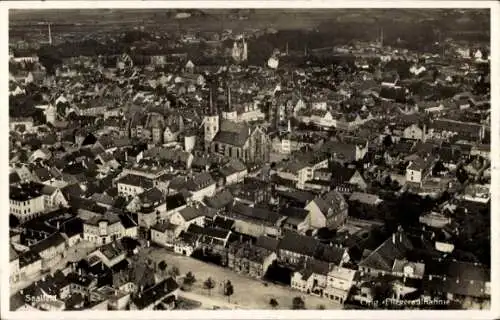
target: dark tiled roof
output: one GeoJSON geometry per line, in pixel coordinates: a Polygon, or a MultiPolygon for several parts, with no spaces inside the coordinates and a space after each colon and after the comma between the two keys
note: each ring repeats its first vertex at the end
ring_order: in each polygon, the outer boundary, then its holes
{"type": "Polygon", "coordinates": [[[13,261],[19,258],[19,256],[15,249],[14,249],[11,244],[9,247],[9,257],[10,261],[13,261]]]}
{"type": "Polygon", "coordinates": [[[21,201],[25,201],[38,197],[42,195],[41,191],[44,185],[39,183],[31,182],[29,183],[24,184],[17,186],[11,186],[9,195],[11,200],[21,201]]]}
{"type": "Polygon", "coordinates": [[[17,172],[13,172],[9,174],[9,183],[12,184],[18,183],[22,180],[21,179],[18,173],[17,172]]]}
{"type": "Polygon", "coordinates": [[[326,262],[314,260],[308,260],[306,263],[305,267],[300,271],[303,280],[307,280],[313,273],[316,274],[327,275],[329,271],[329,264],[326,262]]]}
{"type": "Polygon", "coordinates": [[[121,221],[118,214],[110,213],[111,212],[106,212],[103,214],[97,214],[93,216],[85,222],[85,224],[96,225],[97,225],[102,221],[106,221],[110,224],[114,224],[120,222],[122,222],[121,221]]]}
{"type": "Polygon", "coordinates": [[[481,298],[486,298],[490,296],[485,293],[485,286],[484,282],[478,281],[462,281],[450,278],[445,279],[441,278],[431,278],[433,279],[424,278],[422,286],[427,290],[432,291],[442,292],[465,296],[481,298]]]}
{"type": "Polygon", "coordinates": [[[343,206],[345,206],[345,200],[343,196],[337,191],[333,190],[321,196],[317,197],[313,200],[324,215],[327,216],[329,210],[332,209],[334,213],[338,211],[343,206]]]}
{"type": "Polygon", "coordinates": [[[336,247],[332,246],[328,246],[323,244],[319,244],[317,248],[315,253],[314,258],[320,261],[331,263],[338,265],[340,264],[343,258],[344,254],[346,250],[343,248],[336,247]]]}
{"type": "Polygon", "coordinates": [[[70,199],[74,198],[79,198],[82,196],[83,192],[83,191],[78,183],[73,183],[75,184],[70,184],[62,188],[61,190],[66,199],[72,200],[70,199]]]}
{"type": "Polygon", "coordinates": [[[290,206],[285,206],[287,207],[284,207],[279,210],[279,214],[291,218],[296,218],[302,220],[306,218],[309,213],[309,211],[302,208],[290,206]]]}
{"type": "Polygon", "coordinates": [[[210,198],[205,199],[205,203],[210,207],[216,209],[221,209],[227,206],[233,202],[233,197],[231,193],[227,190],[223,190],[222,192],[218,193],[212,197],[210,198]]]}
{"type": "Polygon", "coordinates": [[[224,239],[229,235],[230,231],[216,228],[206,227],[201,227],[195,224],[191,224],[188,228],[187,231],[188,233],[197,234],[214,238],[223,239],[224,239]]]}
{"type": "Polygon", "coordinates": [[[394,237],[394,243],[393,241],[393,237],[391,237],[382,243],[379,247],[374,250],[365,258],[358,264],[361,266],[366,267],[378,270],[382,270],[390,272],[392,270],[395,259],[404,259],[407,255],[413,248],[412,244],[404,232],[397,232],[394,237]]]}
{"type": "Polygon", "coordinates": [[[486,266],[480,264],[474,263],[450,260],[431,260],[426,265],[426,274],[430,275],[439,276],[445,276],[449,278],[458,279],[466,281],[470,280],[479,281],[484,281],[482,282],[490,281],[490,269],[486,266]]]}
{"type": "Polygon", "coordinates": [[[347,162],[351,162],[356,160],[356,145],[354,144],[345,143],[333,141],[328,141],[322,145],[318,151],[329,154],[333,154],[336,158],[341,159],[347,162]]]}
{"type": "Polygon", "coordinates": [[[264,248],[271,251],[276,252],[280,243],[280,240],[266,236],[261,236],[257,238],[255,245],[256,246],[263,248],[264,248]]]}
{"type": "Polygon", "coordinates": [[[478,136],[481,129],[481,125],[477,124],[451,120],[447,119],[436,119],[430,124],[430,128],[437,130],[456,132],[472,136],[478,136]]]}
{"type": "Polygon", "coordinates": [[[46,168],[42,167],[34,170],[34,174],[42,181],[47,181],[54,177],[52,176],[51,172],[46,168]]]}
{"type": "Polygon", "coordinates": [[[79,218],[74,218],[64,223],[61,228],[61,232],[65,233],[68,237],[71,237],[78,234],[82,234],[83,232],[83,221],[79,218]]]}
{"type": "Polygon", "coordinates": [[[237,216],[244,219],[248,219],[265,223],[269,223],[275,225],[282,217],[281,215],[273,211],[264,208],[256,207],[251,207],[243,203],[236,203],[232,208],[231,212],[237,216]]]}
{"type": "Polygon", "coordinates": [[[349,182],[349,180],[353,177],[356,172],[356,168],[349,168],[338,164],[334,164],[331,166],[331,170],[332,174],[331,177],[332,185],[340,185],[349,182]]]}
{"type": "Polygon", "coordinates": [[[118,214],[118,216],[121,222],[125,229],[131,228],[137,226],[137,224],[131,214],[118,214]]]}
{"type": "Polygon", "coordinates": [[[212,226],[216,228],[227,230],[231,230],[235,222],[234,220],[230,219],[225,217],[217,216],[212,223],[212,226]]]}
{"type": "Polygon", "coordinates": [[[280,241],[278,246],[280,250],[284,250],[293,252],[308,256],[313,257],[316,251],[318,245],[318,241],[312,237],[304,236],[294,232],[286,232],[284,237],[280,241]]]}
{"type": "Polygon", "coordinates": [[[61,245],[61,244],[65,243],[65,238],[58,232],[57,232],[43,240],[40,241],[31,247],[30,250],[34,251],[35,252],[40,253],[48,249],[49,248],[61,245]]]}
{"type": "Polygon", "coordinates": [[[215,182],[208,172],[202,172],[197,174],[196,174],[190,179],[188,181],[186,186],[189,191],[195,191],[203,189],[215,183],[215,182]]]}
{"type": "Polygon", "coordinates": [[[136,305],[139,310],[141,310],[149,306],[159,300],[163,299],[173,292],[179,288],[177,282],[171,277],[170,277],[150,288],[146,290],[136,297],[132,298],[132,302],[136,305]]]}
{"type": "Polygon", "coordinates": [[[114,201],[114,199],[110,196],[106,194],[100,193],[96,193],[92,195],[91,199],[96,202],[99,203],[106,205],[113,205],[114,201]]]}
{"type": "Polygon", "coordinates": [[[163,233],[168,230],[175,230],[178,226],[169,222],[165,222],[163,223],[159,223],[151,227],[153,229],[162,233],[163,233]]]}
{"type": "Polygon", "coordinates": [[[111,260],[117,257],[123,253],[125,253],[125,249],[121,242],[120,241],[116,241],[111,243],[110,243],[103,246],[99,248],[99,250],[107,259],[111,260]]]}
{"type": "Polygon", "coordinates": [[[123,184],[141,187],[145,189],[148,189],[153,188],[153,181],[149,179],[142,176],[132,174],[128,174],[117,181],[117,183],[121,183],[123,184]]]}
{"type": "Polygon", "coordinates": [[[307,203],[315,198],[315,194],[305,191],[296,190],[292,191],[278,191],[278,195],[283,198],[292,200],[306,204],[307,203]]]}
{"type": "Polygon", "coordinates": [[[10,311],[15,311],[20,308],[26,304],[26,300],[24,296],[19,292],[16,293],[10,296],[10,311]]]}
{"type": "Polygon", "coordinates": [[[167,210],[172,210],[183,206],[186,205],[186,201],[184,197],[181,193],[175,193],[177,194],[169,195],[165,198],[167,210]]]}
{"type": "Polygon", "coordinates": [[[147,190],[140,194],[139,197],[142,203],[154,204],[155,203],[162,203],[164,199],[163,193],[158,189],[157,188],[154,188],[147,190]]]}
{"type": "Polygon", "coordinates": [[[41,260],[39,253],[32,250],[30,250],[28,251],[19,253],[19,262],[20,268],[22,268],[27,265],[29,265],[39,260],[41,260]]]}

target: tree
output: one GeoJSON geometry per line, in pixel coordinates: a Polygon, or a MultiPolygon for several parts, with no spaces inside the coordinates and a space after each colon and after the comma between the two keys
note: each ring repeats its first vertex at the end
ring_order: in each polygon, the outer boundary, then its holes
{"type": "Polygon", "coordinates": [[[274,309],[276,309],[279,304],[278,302],[275,298],[271,298],[269,302],[270,306],[274,309]]]}
{"type": "Polygon", "coordinates": [[[393,293],[393,289],[392,284],[388,282],[383,281],[378,283],[374,288],[373,286],[373,295],[374,301],[382,302],[391,297],[393,293]]]}
{"type": "Polygon", "coordinates": [[[461,167],[457,169],[456,174],[457,179],[461,184],[465,183],[468,179],[468,175],[464,168],[461,167]]]}
{"type": "Polygon", "coordinates": [[[215,286],[215,281],[210,277],[206,280],[205,280],[204,284],[204,288],[208,290],[209,291],[209,295],[211,295],[211,291],[215,286]]]}
{"type": "Polygon", "coordinates": [[[231,297],[234,293],[234,288],[231,282],[231,281],[228,280],[225,284],[224,287],[224,296],[225,294],[228,298],[228,302],[230,302],[230,295],[231,297]]]}
{"type": "Polygon", "coordinates": [[[132,253],[136,248],[140,246],[140,243],[136,240],[130,237],[123,237],[121,240],[121,242],[124,247],[128,253],[132,253]]]}
{"type": "Polygon", "coordinates": [[[11,214],[9,216],[9,227],[11,228],[15,228],[19,226],[20,222],[19,220],[15,215],[11,214]]]}
{"type": "Polygon", "coordinates": [[[162,272],[162,273],[166,270],[167,266],[167,263],[163,260],[159,262],[158,267],[162,272]]]}
{"type": "Polygon", "coordinates": [[[49,75],[51,75],[55,74],[55,70],[58,66],[62,64],[62,59],[60,54],[54,47],[41,47],[38,53],[39,60],[41,64],[45,67],[46,71],[49,75]]]}
{"type": "Polygon", "coordinates": [[[433,176],[437,176],[442,172],[446,171],[446,168],[441,160],[437,161],[432,170],[432,174],[433,176]]]}
{"type": "Polygon", "coordinates": [[[176,278],[180,273],[179,268],[176,266],[172,266],[169,272],[169,275],[174,278],[176,278]]]}
{"type": "Polygon", "coordinates": [[[184,284],[187,285],[192,285],[195,281],[196,283],[196,281],[195,277],[191,271],[189,271],[186,275],[184,279],[184,284]]]}
{"type": "Polygon", "coordinates": [[[390,187],[392,184],[392,180],[390,176],[389,175],[387,176],[386,177],[384,181],[384,187],[390,187]]]}
{"type": "Polygon", "coordinates": [[[393,141],[391,135],[386,135],[383,140],[383,144],[386,148],[390,147],[393,143],[393,141]]]}
{"type": "Polygon", "coordinates": [[[305,304],[304,300],[300,297],[294,297],[292,301],[292,309],[296,310],[305,309],[305,304]]]}

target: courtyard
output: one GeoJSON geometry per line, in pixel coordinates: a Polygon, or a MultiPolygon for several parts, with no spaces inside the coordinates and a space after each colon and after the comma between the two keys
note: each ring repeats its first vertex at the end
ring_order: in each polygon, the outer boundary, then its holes
{"type": "Polygon", "coordinates": [[[181,296],[195,300],[201,300],[200,297],[205,297],[202,305],[211,305],[230,308],[247,309],[272,309],[269,303],[273,297],[278,303],[277,309],[291,309],[293,298],[299,296],[304,300],[307,309],[317,309],[320,305],[327,309],[342,309],[341,305],[325,298],[310,295],[294,290],[289,287],[277,285],[252,278],[242,275],[216,265],[203,262],[190,257],[181,256],[159,247],[143,248],[138,254],[142,257],[152,259],[156,264],[163,260],[167,263],[168,268],[175,266],[179,268],[181,277],[188,272],[192,272],[197,280],[188,292],[181,292],[181,296]],[[233,285],[234,289],[234,293],[228,301],[228,297],[223,295],[223,284],[229,280],[233,285]],[[209,292],[202,285],[210,276],[215,283],[215,287],[209,292]]]}

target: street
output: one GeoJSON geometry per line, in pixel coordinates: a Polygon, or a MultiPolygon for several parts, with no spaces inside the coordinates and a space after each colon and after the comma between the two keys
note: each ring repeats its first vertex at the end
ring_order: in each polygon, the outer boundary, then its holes
{"type": "Polygon", "coordinates": [[[272,297],[278,301],[277,309],[291,309],[293,298],[299,296],[303,298],[307,309],[315,309],[321,305],[328,309],[342,309],[341,305],[325,298],[310,295],[294,290],[289,287],[268,283],[264,286],[264,281],[248,277],[218,266],[200,261],[190,257],[177,255],[165,249],[156,247],[151,247],[140,250],[138,254],[145,258],[149,258],[157,263],[163,260],[167,263],[167,268],[174,266],[178,267],[181,274],[185,274],[190,271],[194,274],[196,281],[192,286],[190,292],[181,292],[181,296],[185,295],[186,298],[197,300],[203,303],[204,305],[243,309],[272,309],[269,302],[272,297]],[[230,298],[229,303],[227,296],[223,296],[223,283],[230,280],[234,287],[234,293],[230,298]],[[204,281],[210,277],[215,281],[216,285],[210,293],[203,286],[204,281]],[[201,297],[204,297],[202,302],[201,297]]]}

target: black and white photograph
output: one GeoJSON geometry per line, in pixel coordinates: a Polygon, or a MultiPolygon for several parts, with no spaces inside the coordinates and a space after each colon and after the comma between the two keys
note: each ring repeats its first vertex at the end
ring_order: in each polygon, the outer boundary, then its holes
{"type": "Polygon", "coordinates": [[[113,0],[107,8],[3,8],[8,11],[8,64],[1,76],[8,85],[9,232],[9,273],[9,312],[106,311],[163,311],[264,310],[269,314],[285,310],[365,311],[370,310],[492,310],[492,176],[492,116],[491,109],[492,8],[357,7],[353,8],[214,8],[200,2],[193,8],[151,8],[142,0],[135,8],[113,8],[113,0]]]}

